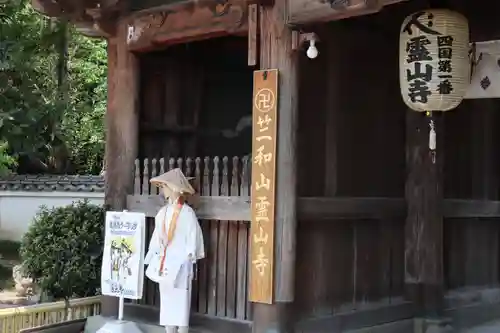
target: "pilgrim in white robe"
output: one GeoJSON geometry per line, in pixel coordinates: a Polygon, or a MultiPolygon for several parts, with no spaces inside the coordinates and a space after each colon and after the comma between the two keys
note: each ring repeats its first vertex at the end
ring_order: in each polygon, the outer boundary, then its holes
{"type": "Polygon", "coordinates": [[[196,261],[205,257],[203,235],[194,211],[190,206],[184,204],[181,209],[171,243],[167,246],[164,264],[164,274],[160,274],[160,267],[166,239],[165,231],[169,230],[170,223],[177,204],[166,204],[158,213],[155,218],[155,228],[150,243],[149,249],[144,262],[148,266],[145,273],[148,278],[159,284],[160,296],[160,325],[167,326],[189,327],[191,292],[191,287],[193,276],[193,266],[196,261]]]}

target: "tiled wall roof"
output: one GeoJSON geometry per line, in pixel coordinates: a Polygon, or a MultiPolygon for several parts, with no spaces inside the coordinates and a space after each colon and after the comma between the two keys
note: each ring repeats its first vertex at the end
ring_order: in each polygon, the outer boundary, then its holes
{"type": "Polygon", "coordinates": [[[0,191],[19,191],[42,192],[52,192],[56,191],[65,192],[104,192],[104,176],[83,175],[12,175],[10,176],[0,178],[0,191]]]}

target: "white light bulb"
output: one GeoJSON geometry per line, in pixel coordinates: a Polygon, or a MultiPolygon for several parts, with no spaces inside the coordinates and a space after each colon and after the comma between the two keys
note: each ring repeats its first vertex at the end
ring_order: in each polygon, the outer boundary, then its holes
{"type": "Polygon", "coordinates": [[[307,50],[306,54],[308,58],[313,59],[317,57],[319,52],[318,51],[315,45],[315,40],[310,40],[310,44],[307,50]]]}

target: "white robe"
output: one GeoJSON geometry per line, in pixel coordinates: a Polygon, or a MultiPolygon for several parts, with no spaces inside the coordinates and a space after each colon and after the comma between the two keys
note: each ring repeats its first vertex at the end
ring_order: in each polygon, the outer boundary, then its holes
{"type": "Polygon", "coordinates": [[[164,265],[165,274],[161,275],[159,271],[163,250],[162,239],[164,231],[168,233],[169,226],[175,209],[174,205],[169,204],[161,208],[155,218],[155,228],[150,243],[149,249],[144,262],[148,266],[145,273],[148,278],[159,284],[160,294],[160,326],[189,326],[189,322],[191,294],[191,284],[193,276],[193,265],[196,261],[205,257],[203,235],[196,216],[192,208],[184,204],[179,214],[175,232],[171,244],[167,247],[164,265]],[[165,220],[165,226],[163,230],[162,224],[165,220]]]}

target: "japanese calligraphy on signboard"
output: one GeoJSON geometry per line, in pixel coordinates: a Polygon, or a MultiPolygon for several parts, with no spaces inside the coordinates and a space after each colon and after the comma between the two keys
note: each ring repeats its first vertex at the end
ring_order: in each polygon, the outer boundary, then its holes
{"type": "Polygon", "coordinates": [[[274,225],[276,145],[277,101],[278,71],[273,70],[254,71],[253,112],[252,163],[251,212],[252,217],[251,224],[250,293],[249,301],[272,304],[273,299],[274,225]]]}
{"type": "Polygon", "coordinates": [[[439,9],[431,9],[412,14],[404,20],[400,33],[400,83],[403,100],[410,108],[416,111],[446,111],[456,108],[465,96],[470,80],[469,39],[469,29],[467,19],[460,14],[449,10],[439,9]]]}

